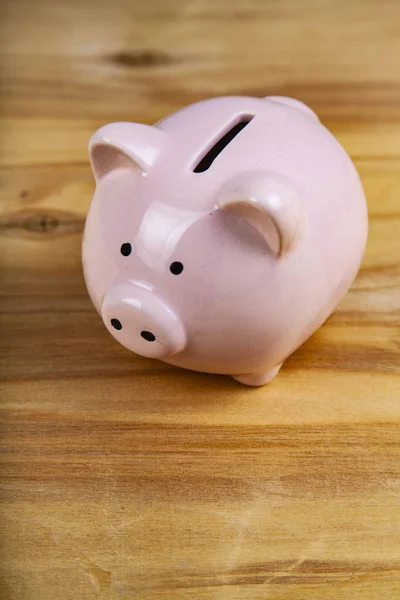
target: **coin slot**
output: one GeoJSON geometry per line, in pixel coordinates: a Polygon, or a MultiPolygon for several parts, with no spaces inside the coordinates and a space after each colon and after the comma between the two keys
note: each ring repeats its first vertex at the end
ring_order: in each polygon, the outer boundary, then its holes
{"type": "Polygon", "coordinates": [[[209,169],[217,157],[250,122],[253,119],[254,115],[245,115],[240,118],[239,122],[237,122],[221,137],[216,142],[201,159],[193,170],[194,173],[202,173],[209,169]]]}

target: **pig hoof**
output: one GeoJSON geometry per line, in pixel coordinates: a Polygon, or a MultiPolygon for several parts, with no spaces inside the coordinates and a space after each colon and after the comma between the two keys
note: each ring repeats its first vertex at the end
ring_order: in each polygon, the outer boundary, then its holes
{"type": "Polygon", "coordinates": [[[270,382],[277,374],[281,368],[282,364],[281,364],[264,373],[258,373],[238,375],[232,376],[233,379],[243,384],[250,386],[261,386],[270,382]]]}

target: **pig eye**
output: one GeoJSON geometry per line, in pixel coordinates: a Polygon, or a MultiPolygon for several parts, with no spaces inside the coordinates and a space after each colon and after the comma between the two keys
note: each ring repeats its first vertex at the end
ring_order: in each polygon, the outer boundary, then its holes
{"type": "Polygon", "coordinates": [[[176,262],[172,262],[170,266],[170,270],[172,274],[177,275],[181,274],[184,268],[183,264],[181,262],[177,261],[176,262]]]}
{"type": "Polygon", "coordinates": [[[132,247],[130,243],[123,243],[121,246],[120,251],[123,256],[125,256],[125,257],[130,255],[132,251],[132,247]]]}

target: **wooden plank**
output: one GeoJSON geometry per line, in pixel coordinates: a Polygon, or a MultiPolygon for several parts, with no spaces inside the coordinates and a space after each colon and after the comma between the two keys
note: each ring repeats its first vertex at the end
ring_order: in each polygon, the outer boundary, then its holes
{"type": "Polygon", "coordinates": [[[0,598],[6,600],[134,600],[355,600],[397,600],[400,596],[400,163],[400,6],[398,1],[262,0],[180,0],[139,2],[4,0],[0,8],[0,437],[0,598]],[[87,158],[87,142],[94,129],[111,120],[134,120],[151,123],[188,102],[222,94],[293,94],[311,105],[354,158],[366,191],[370,217],[369,243],[357,281],[327,323],[285,363],[280,376],[269,386],[251,390],[227,378],[188,372],[126,352],[107,334],[86,293],[81,268],[81,236],[94,185],[87,158]]]}

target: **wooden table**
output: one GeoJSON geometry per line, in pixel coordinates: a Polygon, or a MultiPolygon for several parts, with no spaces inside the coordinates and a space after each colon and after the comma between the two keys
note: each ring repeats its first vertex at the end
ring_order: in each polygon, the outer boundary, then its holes
{"type": "Polygon", "coordinates": [[[400,6],[399,1],[259,0],[130,0],[3,0],[0,9],[1,95],[0,100],[1,256],[1,463],[0,596],[2,600],[187,600],[356,600],[400,599],[400,6]],[[272,385],[251,390],[227,378],[191,373],[133,355],[115,343],[94,312],[85,290],[80,259],[82,226],[94,187],[87,156],[88,137],[101,124],[115,120],[135,120],[150,123],[193,100],[223,94],[294,95],[312,106],[353,157],[365,185],[370,211],[370,239],[359,276],[335,314],[286,364],[272,385]]]}

